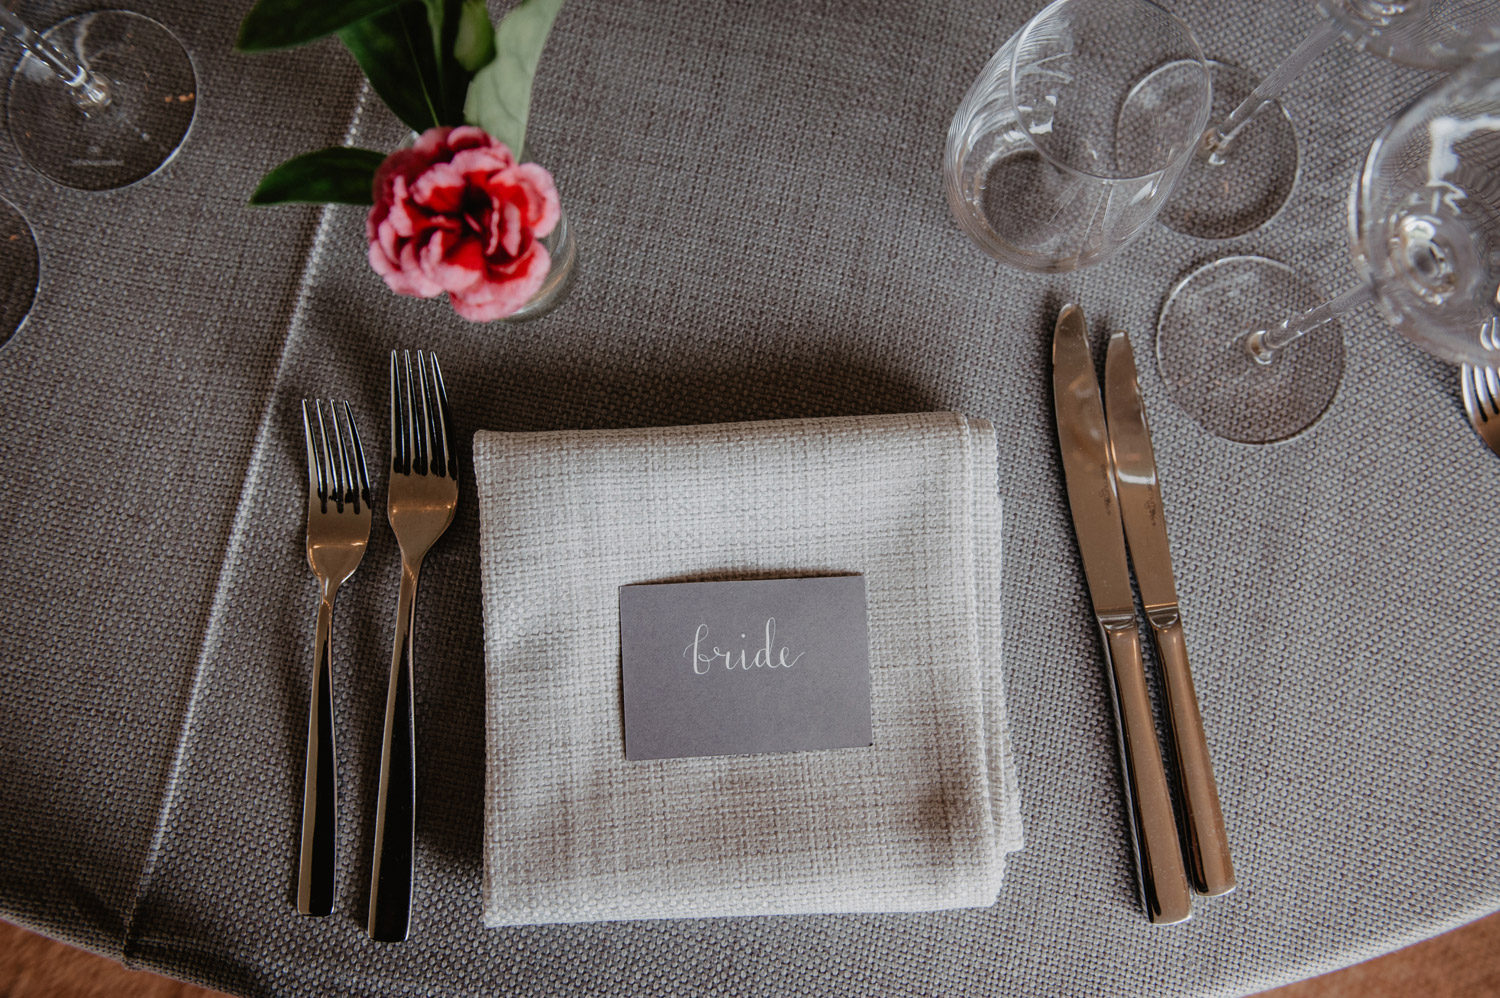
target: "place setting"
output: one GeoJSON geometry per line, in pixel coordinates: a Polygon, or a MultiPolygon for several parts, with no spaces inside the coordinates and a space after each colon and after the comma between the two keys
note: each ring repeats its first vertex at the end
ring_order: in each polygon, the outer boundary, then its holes
{"type": "Polygon", "coordinates": [[[999,672],[1000,510],[996,445],[990,424],[950,413],[792,420],[619,431],[476,433],[472,469],[458,463],[457,428],[436,357],[391,354],[391,459],[371,462],[347,404],[303,403],[308,469],[308,559],[322,587],[311,686],[297,900],[303,915],[335,911],[338,795],[330,687],[342,673],[329,639],[334,593],[355,570],[369,541],[373,509],[383,507],[403,553],[372,856],[367,931],[378,942],[407,938],[413,883],[416,724],[443,722],[414,715],[412,688],[422,682],[421,650],[412,639],[420,558],[452,521],[460,476],[472,472],[478,487],[485,637],[485,923],[492,926],[627,919],[878,910],[915,911],[993,904],[1008,854],[1021,847],[1020,803],[999,672]],[[934,812],[931,787],[944,784],[953,802],[934,812]]]}
{"type": "Polygon", "coordinates": [[[238,994],[864,995],[1250,995],[1435,936],[1500,906],[1482,856],[1494,852],[1493,636],[1485,624],[1496,513],[1480,502],[1500,446],[1500,2],[1297,0],[1219,8],[1206,0],[1042,0],[946,5],[520,0],[255,0],[201,11],[185,0],[138,0],[127,13],[29,0],[0,13],[7,65],[0,227],[0,396],[5,400],[8,629],[0,918],[140,968],[238,994]]]}
{"type": "MultiPolygon", "coordinates": [[[[453,521],[464,475],[475,485],[483,627],[484,761],[482,920],[489,927],[658,919],[990,908],[1027,836],[1006,701],[1000,591],[1004,481],[993,422],[980,416],[938,412],[611,429],[494,431],[455,420],[437,356],[421,348],[390,353],[388,452],[368,456],[350,403],[303,401],[308,559],[320,588],[309,699],[296,910],[313,916],[338,910],[337,853],[353,847],[369,854],[365,930],[376,942],[406,941],[417,892],[418,725],[444,723],[417,713],[422,654],[415,639],[421,562],[453,521]],[[345,680],[331,639],[333,602],[383,520],[399,545],[401,566],[371,843],[342,837],[331,688],[345,680]]],[[[1336,319],[1371,299],[1411,342],[1462,368],[1462,396],[1473,427],[1496,448],[1497,273],[1494,166],[1500,145],[1500,24],[1477,15],[1469,32],[1425,30],[1420,10],[1378,24],[1335,10],[1278,71],[1231,104],[1219,89],[1238,70],[1206,58],[1187,23],[1147,0],[1055,0],[997,51],[954,113],[941,182],[957,227],[992,258],[1033,273],[1067,272],[1113,260],[1158,220],[1193,237],[1221,239],[1273,223],[1292,186],[1255,170],[1281,160],[1254,143],[1297,145],[1275,96],[1336,37],[1406,64],[1451,71],[1390,118],[1355,175],[1348,225],[1359,286],[1321,305],[1293,269],[1268,258],[1228,253],[1165,289],[1156,331],[1110,330],[1101,381],[1083,308],[1065,304],[1052,327],[1052,389],[1058,456],[1117,731],[1122,795],[1143,918],[1174,924],[1240,883],[1188,652],[1192,639],[1177,593],[1160,479],[1132,342],[1149,344],[1170,402],[1210,434],[1246,444],[1285,442],[1315,423],[1336,397],[1344,355],[1336,319]],[[1234,195],[1217,208],[1271,203],[1248,224],[1206,214],[1205,177],[1234,195]]],[[[267,174],[252,198],[258,205],[327,200],[368,205],[368,264],[396,294],[447,300],[470,323],[521,323],[564,305],[580,254],[550,173],[524,158],[526,104],[490,71],[512,62],[534,72],[560,4],[530,0],[493,25],[494,42],[460,54],[445,105],[413,105],[388,81],[376,92],[414,132],[394,153],[339,147],[296,156],[267,174]]],[[[276,0],[262,0],[241,27],[247,52],[302,44],[330,26],[290,23],[276,0]]],[[[375,19],[357,24],[355,51],[387,29],[375,19]]]]}

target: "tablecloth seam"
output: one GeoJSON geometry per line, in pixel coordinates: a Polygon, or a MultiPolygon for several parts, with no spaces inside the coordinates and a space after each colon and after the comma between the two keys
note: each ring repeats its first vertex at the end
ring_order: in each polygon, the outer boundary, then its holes
{"type": "MultiPolygon", "coordinates": [[[[257,509],[252,498],[259,494],[259,471],[272,436],[279,393],[288,368],[289,355],[305,319],[314,274],[330,229],[336,205],[330,203],[319,206],[317,228],[298,280],[296,298],[278,356],[276,371],[270,382],[262,408],[252,452],[242,477],[234,516],[217,577],[211,607],[195,661],[194,671],[155,825],[136,886],[123,918],[120,959],[127,967],[135,967],[129,951],[139,909],[149,890],[164,844],[178,784],[194,728],[192,723],[205,685],[204,680],[215,645],[214,637],[226,616],[227,596],[236,579],[240,553],[247,532],[247,522],[257,509]]],[[[367,81],[361,81],[354,108],[344,134],[342,146],[352,147],[372,90],[367,81]]]]}

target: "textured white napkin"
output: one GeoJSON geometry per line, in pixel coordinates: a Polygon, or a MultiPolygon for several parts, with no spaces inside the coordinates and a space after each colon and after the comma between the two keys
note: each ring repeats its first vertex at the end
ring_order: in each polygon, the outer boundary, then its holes
{"type": "Polygon", "coordinates": [[[476,434],[473,452],[480,507],[486,672],[486,790],[484,832],[484,919],[489,926],[665,917],[928,910],[993,904],[1007,853],[1022,847],[1019,802],[1001,684],[1000,575],[1001,535],[993,427],[950,412],[622,430],[476,434]],[[845,573],[866,575],[874,745],[868,748],[630,762],[624,758],[617,591],[624,584],[845,573]]]}

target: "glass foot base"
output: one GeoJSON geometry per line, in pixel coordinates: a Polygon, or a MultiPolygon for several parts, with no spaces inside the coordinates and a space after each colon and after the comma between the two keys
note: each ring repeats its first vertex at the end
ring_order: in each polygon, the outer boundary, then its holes
{"type": "Polygon", "coordinates": [[[19,211],[0,198],[0,346],[10,339],[31,309],[37,292],[39,277],[39,259],[36,244],[29,225],[19,211]]]}
{"type": "Polygon", "coordinates": [[[196,78],[187,52],[167,29],[148,17],[111,9],[67,18],[42,34],[48,41],[77,57],[86,69],[109,80],[111,102],[85,112],[74,99],[72,91],[47,65],[27,53],[12,74],[8,104],[10,131],[23,157],[37,171],[64,186],[90,191],[120,188],[154,173],[175,153],[190,125],[196,108],[196,78]]]}
{"type": "MultiPolygon", "coordinates": [[[[1299,170],[1299,150],[1296,134],[1283,107],[1273,101],[1249,121],[1235,137],[1220,165],[1213,164],[1202,150],[1192,158],[1168,198],[1159,217],[1163,224],[1176,231],[1201,238],[1222,239],[1249,233],[1270,221],[1290,197],[1299,170]]],[[[1210,127],[1217,126],[1250,95],[1259,80],[1236,66],[1209,60],[1213,93],[1210,127]]],[[[1170,63],[1155,70],[1152,75],[1175,71],[1170,63]]]]}
{"type": "Polygon", "coordinates": [[[1310,427],[1325,413],[1336,395],[1345,365],[1342,329],[1335,320],[1279,351],[1268,365],[1254,360],[1246,351],[1241,340],[1248,333],[1320,304],[1322,299],[1306,281],[1287,265],[1261,257],[1235,256],[1215,261],[1191,273],[1174,288],[1159,319],[1156,351],[1161,374],[1174,401],[1211,434],[1234,441],[1261,444],[1287,439],[1310,427]]]}

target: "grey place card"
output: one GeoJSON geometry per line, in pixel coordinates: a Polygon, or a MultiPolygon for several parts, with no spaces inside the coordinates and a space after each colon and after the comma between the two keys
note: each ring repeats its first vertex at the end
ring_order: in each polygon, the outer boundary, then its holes
{"type": "Polygon", "coordinates": [[[622,585],[619,592],[626,758],[632,760],[860,747],[872,745],[867,611],[863,575],[741,581],[622,585]]]}

